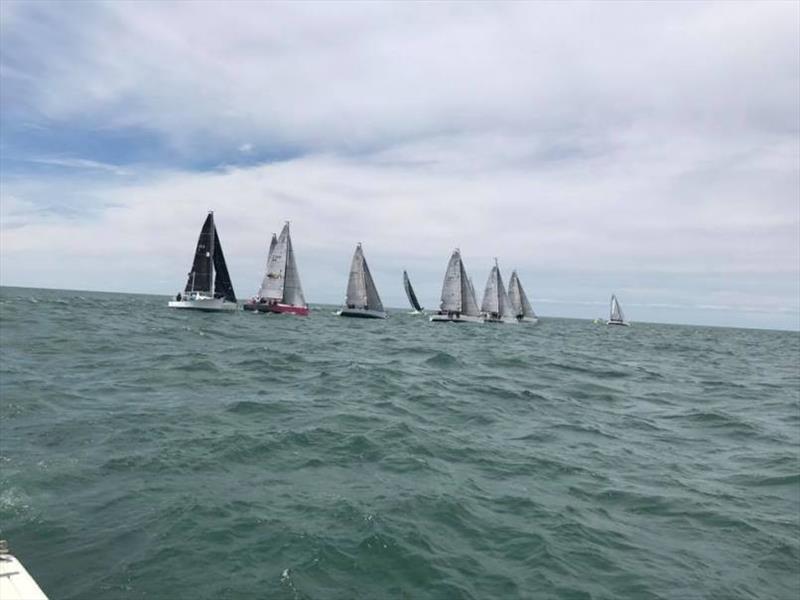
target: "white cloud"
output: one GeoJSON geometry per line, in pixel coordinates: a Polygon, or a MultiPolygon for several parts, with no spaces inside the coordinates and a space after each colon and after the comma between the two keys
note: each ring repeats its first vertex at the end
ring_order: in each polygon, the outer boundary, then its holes
{"type": "Polygon", "coordinates": [[[166,165],[128,166],[103,156],[52,155],[38,160],[88,174],[64,180],[3,175],[2,282],[52,282],[64,268],[55,259],[78,265],[85,284],[168,292],[179,285],[204,211],[214,207],[239,295],[257,286],[269,233],[291,218],[305,286],[312,300],[335,301],[341,294],[352,247],[360,240],[389,300],[402,298],[395,272],[407,264],[431,306],[450,249],[460,245],[478,284],[495,255],[506,272],[517,266],[549,298],[575,298],[577,292],[602,296],[629,272],[724,277],[723,290],[694,290],[685,278],[682,290],[639,291],[626,279],[632,305],[664,305],[787,308],[797,307],[800,164],[800,47],[800,6],[796,3],[431,3],[427,4],[269,3],[111,3],[87,5],[79,12],[61,4],[1,3],[3,114],[35,123],[43,115],[51,126],[80,123],[88,135],[132,127],[152,134],[189,165],[213,156],[213,165],[288,153],[296,159],[200,174],[166,165]],[[549,273],[574,274],[603,273],[603,288],[562,294],[549,273]],[[96,207],[85,219],[48,210],[60,199],[81,208],[96,207]],[[765,277],[790,284],[752,294],[765,277]]]}

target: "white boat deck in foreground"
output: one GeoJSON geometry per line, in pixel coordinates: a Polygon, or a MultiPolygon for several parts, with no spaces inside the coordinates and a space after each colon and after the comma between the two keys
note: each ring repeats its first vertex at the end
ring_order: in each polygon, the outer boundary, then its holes
{"type": "Polygon", "coordinates": [[[0,599],[5,600],[48,600],[45,594],[23,566],[14,556],[3,552],[4,546],[0,546],[0,599]]]}

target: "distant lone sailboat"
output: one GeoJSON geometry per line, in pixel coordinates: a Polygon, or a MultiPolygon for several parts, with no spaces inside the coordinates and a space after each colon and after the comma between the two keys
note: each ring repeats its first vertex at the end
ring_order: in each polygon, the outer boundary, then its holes
{"type": "Polygon", "coordinates": [[[290,233],[289,222],[286,222],[278,238],[273,234],[268,255],[266,271],[261,288],[257,296],[245,304],[244,308],[251,311],[292,314],[305,316],[310,313],[304,297],[294,254],[290,233]]]}
{"type": "Polygon", "coordinates": [[[481,322],[473,287],[466,273],[459,249],[455,249],[452,254],[448,263],[442,288],[440,308],[439,313],[430,317],[431,322],[481,322]]]}
{"type": "Polygon", "coordinates": [[[361,242],[356,249],[352,260],[347,289],[346,303],[336,314],[346,317],[369,318],[387,318],[386,314],[363,253],[361,242]]]}
{"type": "Polygon", "coordinates": [[[506,292],[496,259],[495,264],[490,272],[487,282],[481,308],[484,322],[501,323],[508,323],[516,321],[513,309],[507,293],[506,292]]]}
{"type": "Polygon", "coordinates": [[[513,271],[509,283],[508,292],[508,296],[511,303],[514,315],[519,322],[523,322],[535,324],[538,323],[538,318],[534,312],[520,281],[517,272],[513,271]]]}
{"type": "Polygon", "coordinates": [[[407,271],[403,270],[403,278],[404,288],[410,304],[414,310],[411,314],[417,315],[419,314],[423,314],[423,308],[420,304],[415,293],[410,281],[407,271]]]}
{"type": "Polygon", "coordinates": [[[614,325],[629,326],[629,322],[625,321],[624,315],[616,297],[613,293],[611,298],[610,313],[610,317],[608,321],[607,320],[607,325],[614,325]]]}
{"type": "Polygon", "coordinates": [[[173,308],[201,310],[206,311],[233,311],[238,309],[235,295],[225,261],[218,233],[215,226],[213,210],[209,212],[200,233],[192,266],[186,285],[182,293],[178,293],[175,300],[169,302],[168,306],[173,308]]]}

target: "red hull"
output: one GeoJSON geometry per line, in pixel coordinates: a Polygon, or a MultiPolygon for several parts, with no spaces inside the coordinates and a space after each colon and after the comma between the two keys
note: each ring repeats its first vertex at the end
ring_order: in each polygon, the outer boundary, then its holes
{"type": "Polygon", "coordinates": [[[243,306],[247,310],[262,312],[268,312],[280,314],[292,314],[302,316],[307,316],[310,310],[306,307],[281,304],[273,304],[249,302],[243,306]]]}

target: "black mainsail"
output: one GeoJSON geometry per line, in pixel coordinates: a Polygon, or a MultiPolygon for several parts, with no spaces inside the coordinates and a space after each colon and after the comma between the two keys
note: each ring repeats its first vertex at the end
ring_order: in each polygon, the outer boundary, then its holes
{"type": "Polygon", "coordinates": [[[209,212],[200,233],[191,270],[188,274],[188,279],[184,291],[187,292],[207,292],[210,296],[212,292],[214,240],[215,229],[213,216],[213,212],[209,212]]]}
{"type": "Polygon", "coordinates": [[[422,312],[423,310],[417,298],[410,281],[407,271],[403,270],[403,276],[404,288],[409,301],[412,307],[418,312],[422,312]]]}
{"type": "Polygon", "coordinates": [[[223,298],[228,301],[235,303],[236,299],[232,284],[226,264],[219,237],[216,227],[214,227],[214,238],[213,261],[215,271],[214,286],[214,296],[223,298]]]}
{"type": "Polygon", "coordinates": [[[235,294],[225,260],[219,236],[214,223],[213,211],[209,211],[200,233],[191,270],[188,275],[187,283],[184,292],[203,292],[212,297],[223,298],[231,302],[236,302],[235,294]]]}

